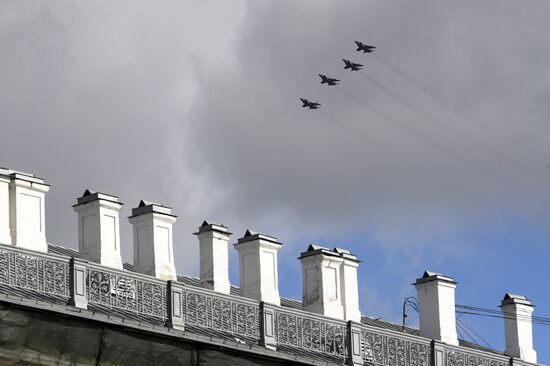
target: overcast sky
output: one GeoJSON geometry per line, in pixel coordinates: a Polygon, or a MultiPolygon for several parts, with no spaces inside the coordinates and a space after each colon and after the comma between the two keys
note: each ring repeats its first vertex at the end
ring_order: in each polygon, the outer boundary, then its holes
{"type": "MultiPolygon", "coordinates": [[[[550,103],[550,3],[542,0],[514,1],[271,1],[92,1],[0,1],[0,165],[41,175],[53,186],[47,196],[47,237],[50,242],[76,248],[76,215],[70,207],[86,188],[120,196],[124,204],[121,223],[124,258],[132,260],[132,237],[126,217],[142,198],[172,206],[178,217],[174,239],[178,273],[197,274],[198,242],[191,234],[205,217],[228,225],[236,240],[248,228],[278,237],[285,244],[280,253],[281,295],[301,297],[299,254],[311,242],[350,248],[364,260],[360,271],[361,309],[368,315],[383,316],[400,311],[402,298],[415,292],[409,284],[426,269],[443,272],[458,279],[457,302],[490,307],[498,305],[506,290],[523,293],[535,301],[538,316],[550,316],[550,296],[547,290],[550,226],[550,103]],[[356,53],[354,39],[378,46],[374,55],[356,53]],[[362,72],[343,71],[342,57],[366,65],[362,72]],[[319,72],[342,80],[338,88],[319,85],[319,72]],[[300,108],[299,96],[322,103],[321,110],[311,111],[300,108]]],[[[504,348],[501,322],[470,319],[497,349],[504,348]]],[[[535,327],[535,339],[541,362],[550,362],[550,352],[543,349],[550,340],[549,331],[535,327]]],[[[231,249],[231,279],[238,285],[236,257],[231,249]]]]}

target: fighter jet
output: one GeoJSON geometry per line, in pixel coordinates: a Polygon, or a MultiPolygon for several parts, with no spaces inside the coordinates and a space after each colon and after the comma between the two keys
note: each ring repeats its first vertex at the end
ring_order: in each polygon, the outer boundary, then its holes
{"type": "Polygon", "coordinates": [[[328,86],[332,86],[336,85],[341,81],[339,80],[334,78],[330,78],[325,75],[321,74],[318,75],[322,78],[321,84],[328,84],[328,86]]]}
{"type": "Polygon", "coordinates": [[[358,47],[356,51],[363,51],[363,53],[370,53],[374,52],[376,48],[375,46],[367,45],[363,44],[363,43],[358,41],[354,41],[358,47]]]}
{"type": "Polygon", "coordinates": [[[300,98],[301,102],[303,103],[302,107],[305,108],[314,109],[318,109],[321,104],[320,103],[312,102],[306,99],[302,98],[300,98]]]}
{"type": "Polygon", "coordinates": [[[344,59],[343,58],[343,63],[344,61],[345,65],[344,69],[351,69],[351,71],[357,71],[362,69],[364,65],[351,62],[351,61],[344,59]]]}

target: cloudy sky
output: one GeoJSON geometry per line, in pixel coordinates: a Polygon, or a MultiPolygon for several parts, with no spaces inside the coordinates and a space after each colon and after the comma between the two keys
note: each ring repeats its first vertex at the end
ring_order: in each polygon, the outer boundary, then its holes
{"type": "MultiPolygon", "coordinates": [[[[69,206],[88,188],[119,196],[124,203],[123,217],[143,198],[172,206],[176,214],[175,251],[179,273],[198,274],[198,242],[191,234],[205,217],[228,225],[237,240],[248,228],[278,237],[285,244],[280,253],[281,295],[301,298],[299,254],[310,243],[348,247],[363,260],[360,275],[362,312],[397,322],[403,297],[415,294],[410,283],[426,269],[443,272],[458,279],[457,303],[495,308],[507,290],[525,294],[537,304],[536,315],[550,317],[550,296],[546,287],[550,249],[550,103],[550,3],[542,0],[512,1],[312,1],[92,1],[0,1],[0,165],[41,175],[53,186],[47,197],[47,235],[50,242],[76,248],[76,215],[69,206]],[[355,53],[354,39],[377,45],[374,56],[355,53]],[[343,80],[338,88],[319,85],[319,72],[343,80]],[[343,57],[366,65],[362,72],[343,71],[343,57]],[[299,96],[322,103],[321,110],[311,111],[300,108],[299,96]]],[[[500,320],[465,318],[493,347],[503,349],[503,328],[500,320]]],[[[549,330],[535,325],[535,339],[540,361],[550,363],[549,330]]],[[[123,256],[132,261],[132,241],[129,222],[122,220],[123,256]]],[[[238,285],[237,259],[231,248],[231,279],[238,285]]]]}

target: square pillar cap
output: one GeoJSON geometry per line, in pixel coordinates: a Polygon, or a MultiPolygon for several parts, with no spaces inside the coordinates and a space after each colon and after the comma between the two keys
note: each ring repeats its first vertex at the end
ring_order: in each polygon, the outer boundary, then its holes
{"type": "Polygon", "coordinates": [[[511,293],[506,293],[501,303],[500,307],[507,305],[519,304],[527,306],[534,307],[534,306],[530,300],[525,296],[511,293]]]}
{"type": "Polygon", "coordinates": [[[48,186],[50,185],[46,184],[44,179],[38,177],[33,174],[15,170],[6,168],[0,167],[0,175],[8,176],[12,179],[22,180],[27,181],[33,183],[37,183],[48,186]]]}
{"type": "Polygon", "coordinates": [[[448,276],[438,273],[429,271],[425,271],[422,277],[415,280],[417,281],[412,285],[414,285],[430,282],[433,281],[440,281],[445,282],[456,285],[457,283],[454,279],[448,276]]]}
{"type": "Polygon", "coordinates": [[[129,218],[135,217],[141,215],[151,213],[156,213],[165,215],[170,216],[174,218],[178,216],[173,215],[171,207],[165,206],[162,204],[144,200],[141,200],[136,208],[132,208],[132,214],[129,218]]]}
{"type": "Polygon", "coordinates": [[[254,241],[258,240],[262,240],[267,241],[273,244],[280,245],[281,247],[282,243],[277,240],[278,239],[274,237],[249,230],[246,230],[246,231],[243,237],[238,239],[238,243],[234,244],[237,245],[242,244],[242,243],[254,241]]]}
{"type": "Polygon", "coordinates": [[[198,232],[193,233],[193,235],[198,235],[205,232],[212,232],[210,231],[218,232],[224,234],[228,236],[232,235],[232,233],[228,231],[228,228],[222,224],[215,223],[211,221],[204,220],[200,227],[198,232]]]}
{"type": "Polygon", "coordinates": [[[356,262],[360,262],[355,255],[352,254],[349,250],[340,248],[335,248],[332,250],[322,246],[314,244],[310,244],[305,252],[301,252],[299,259],[311,256],[318,255],[322,255],[335,257],[339,257],[344,259],[351,260],[356,262]]]}
{"type": "Polygon", "coordinates": [[[100,192],[92,191],[88,189],[86,189],[82,196],[77,198],[77,204],[73,205],[73,207],[95,201],[100,200],[102,200],[117,204],[122,205],[123,203],[119,201],[117,196],[106,194],[100,192]]]}

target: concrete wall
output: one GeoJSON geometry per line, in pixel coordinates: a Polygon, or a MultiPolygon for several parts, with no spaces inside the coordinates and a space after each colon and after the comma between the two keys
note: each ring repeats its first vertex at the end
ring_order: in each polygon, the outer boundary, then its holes
{"type": "Polygon", "coordinates": [[[96,322],[59,316],[0,303],[0,365],[126,365],[130,366],[171,365],[220,365],[271,366],[287,364],[283,362],[246,355],[208,345],[175,340],[149,334],[132,331],[115,326],[106,326],[96,322]]]}

